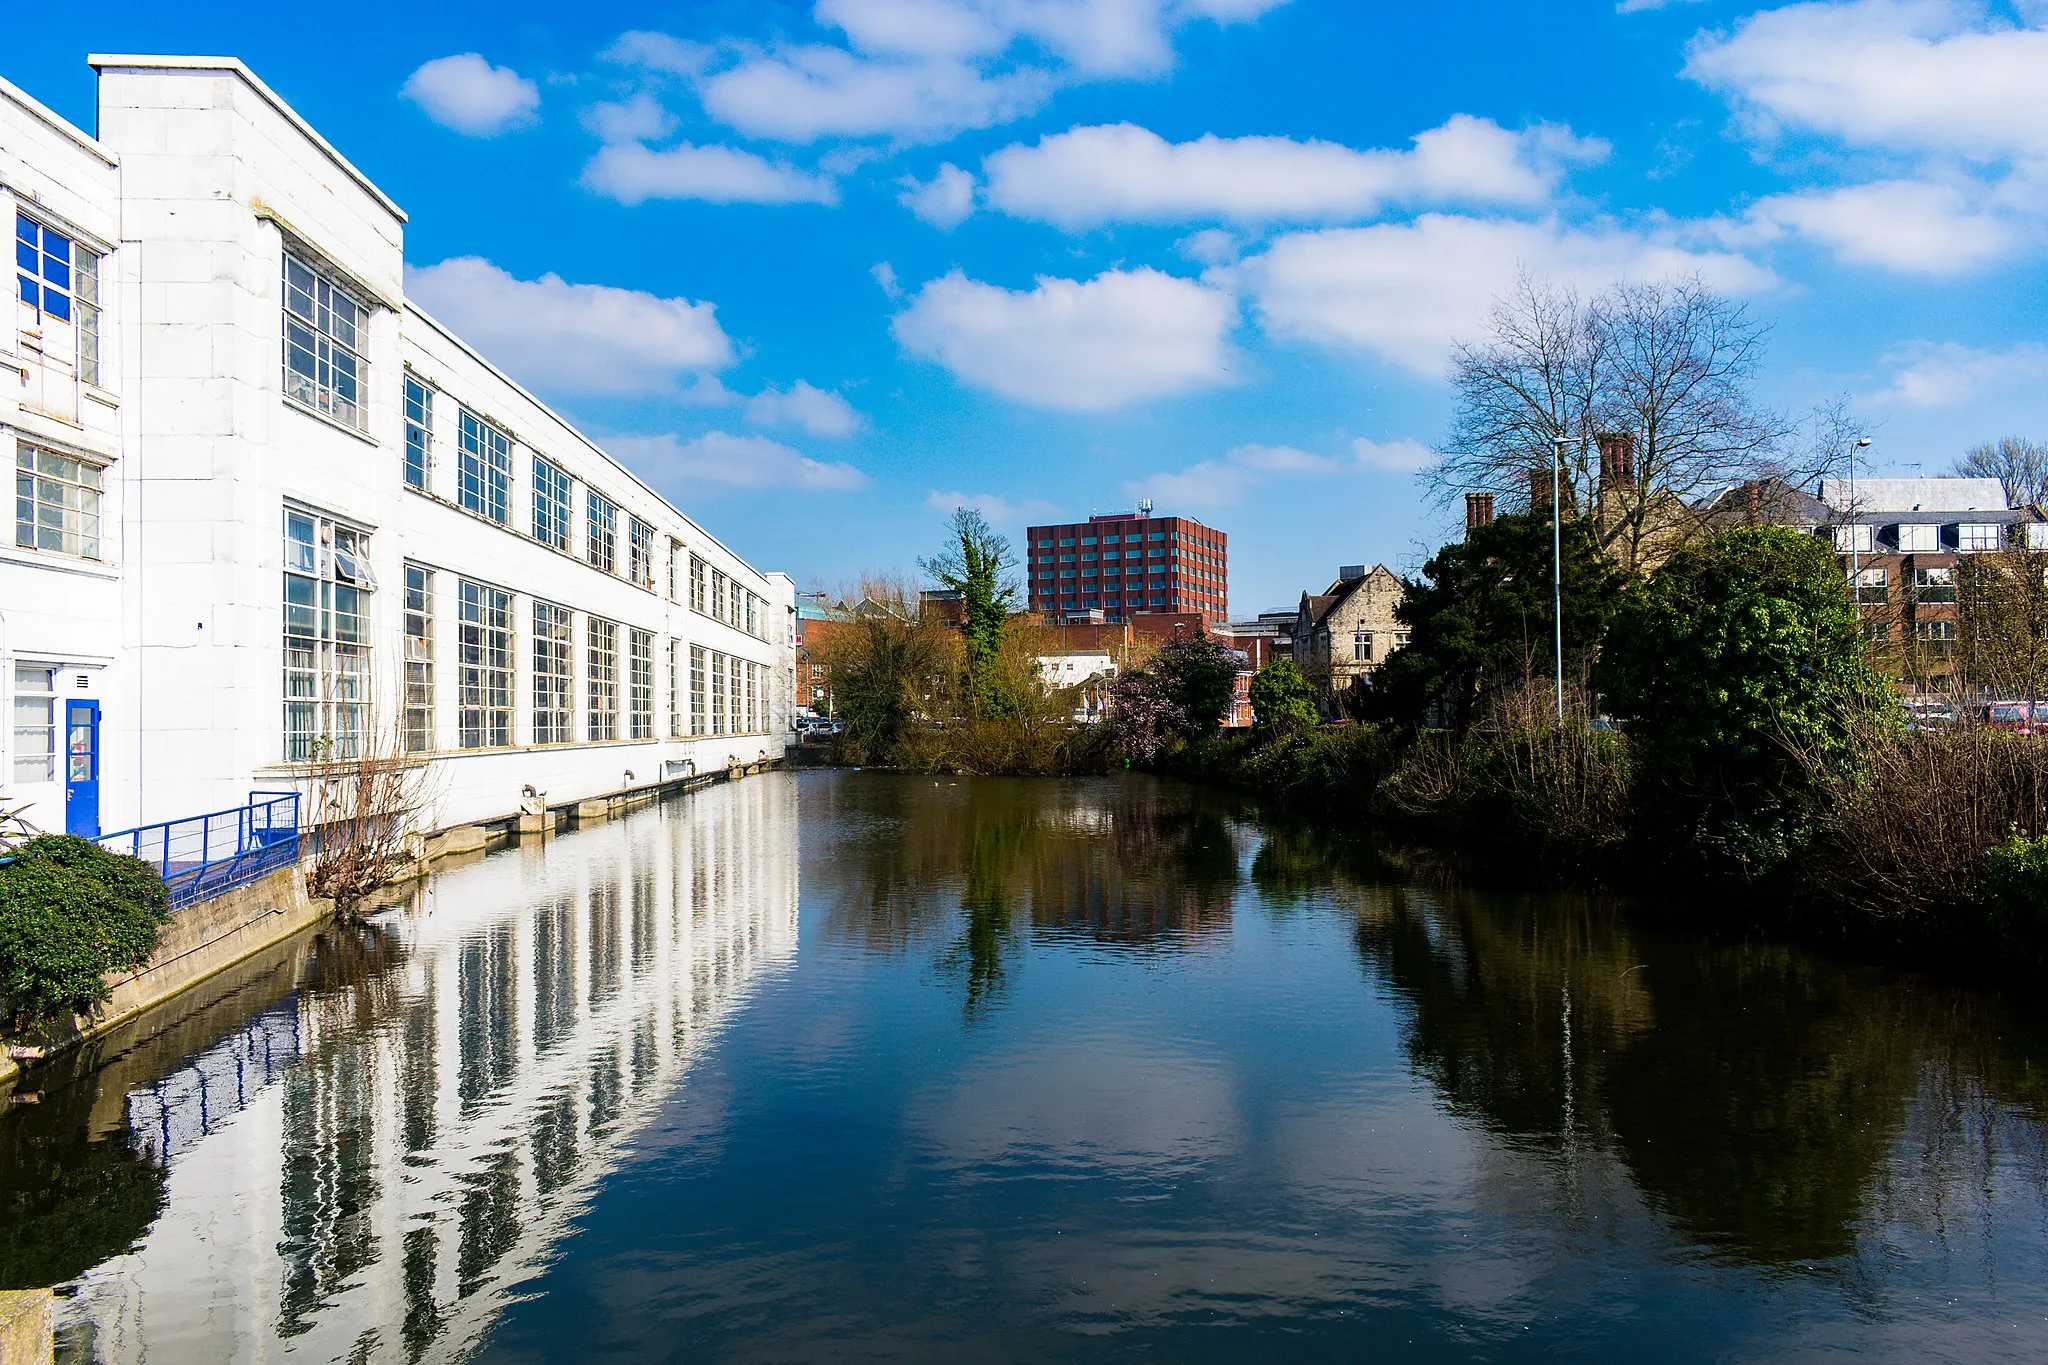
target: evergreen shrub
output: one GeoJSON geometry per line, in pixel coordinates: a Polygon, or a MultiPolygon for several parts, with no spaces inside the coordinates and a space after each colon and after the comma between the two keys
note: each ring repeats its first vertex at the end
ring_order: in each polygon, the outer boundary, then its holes
{"type": "Polygon", "coordinates": [[[161,920],[168,910],[167,892],[156,872],[140,860],[108,851],[95,843],[71,836],[40,836],[19,846],[13,861],[0,866],[0,992],[18,1030],[93,1011],[107,999],[106,973],[139,968],[155,949],[161,920]]]}

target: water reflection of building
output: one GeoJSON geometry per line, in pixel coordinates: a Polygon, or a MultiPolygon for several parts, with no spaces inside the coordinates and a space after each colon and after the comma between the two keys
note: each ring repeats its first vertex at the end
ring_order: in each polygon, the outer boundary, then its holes
{"type": "Polygon", "coordinates": [[[312,1359],[436,1359],[460,1355],[485,1333],[515,1286],[546,1260],[623,1143],[671,1095],[696,1052],[762,973],[794,955],[796,939],[795,793],[788,779],[776,775],[707,792],[533,852],[503,855],[438,876],[412,904],[375,924],[364,970],[318,974],[291,997],[128,1101],[132,1124],[168,1165],[166,1212],[136,1248],[84,1276],[65,1328],[79,1359],[267,1360],[286,1348],[312,1359]]]}

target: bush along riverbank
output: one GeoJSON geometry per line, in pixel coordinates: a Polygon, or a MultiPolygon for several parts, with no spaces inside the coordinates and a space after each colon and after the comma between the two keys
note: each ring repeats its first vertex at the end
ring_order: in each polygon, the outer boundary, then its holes
{"type": "Polygon", "coordinates": [[[1536,527],[1511,525],[1457,549],[1465,564],[1432,560],[1401,610],[1412,642],[1388,662],[1370,690],[1345,698],[1356,719],[1332,725],[1311,720],[1311,688],[1291,663],[1274,663],[1255,680],[1253,731],[1155,744],[1157,716],[1135,726],[1111,716],[1117,743],[1159,770],[1226,785],[1303,814],[1458,852],[1474,875],[1502,880],[1601,883],[1665,897],[1677,894],[1866,949],[1927,953],[2034,974],[2048,972],[2048,740],[1960,721],[1944,730],[1908,730],[1891,685],[1872,667],[1834,555],[1818,539],[1772,528],[1726,532],[1677,553],[1644,580],[1612,580],[1588,557],[1574,583],[1567,555],[1564,708],[1556,700],[1548,607],[1508,600],[1549,564],[1532,564],[1536,527]],[[1481,557],[1497,561],[1492,578],[1467,572],[1481,557]],[[1533,630],[1499,629],[1518,617],[1533,630]]]}
{"type": "Polygon", "coordinates": [[[138,969],[153,953],[168,906],[168,894],[156,871],[140,860],[108,851],[96,843],[70,836],[48,835],[31,838],[5,851],[0,867],[0,997],[12,1035],[32,1042],[48,1027],[77,1015],[90,1015],[109,998],[108,974],[138,969]]]}

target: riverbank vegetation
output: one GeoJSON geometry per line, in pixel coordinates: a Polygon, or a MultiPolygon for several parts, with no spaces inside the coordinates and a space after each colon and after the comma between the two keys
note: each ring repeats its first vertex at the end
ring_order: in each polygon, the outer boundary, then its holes
{"type": "Polygon", "coordinates": [[[89,1014],[108,999],[107,974],[140,968],[154,951],[169,899],[160,877],[145,863],[73,836],[43,835],[9,848],[0,870],[0,997],[13,1030],[20,1036],[78,1014],[89,1014]]]}

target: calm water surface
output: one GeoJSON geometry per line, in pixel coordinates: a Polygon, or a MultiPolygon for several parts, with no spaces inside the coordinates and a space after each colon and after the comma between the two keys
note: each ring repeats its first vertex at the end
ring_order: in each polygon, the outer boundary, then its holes
{"type": "Polygon", "coordinates": [[[1214,797],[1140,780],[1058,783],[773,774],[442,874],[410,904],[279,951],[29,1083],[43,1098],[0,1119],[0,1283],[64,1286],[61,1358],[75,1361],[384,1360],[1101,1360],[1757,1358],[2030,1359],[2048,1358],[2048,1035],[2038,1003],[1656,926],[1654,907],[1449,892],[1390,879],[1365,853],[1311,830],[1263,827],[1214,797]]]}

